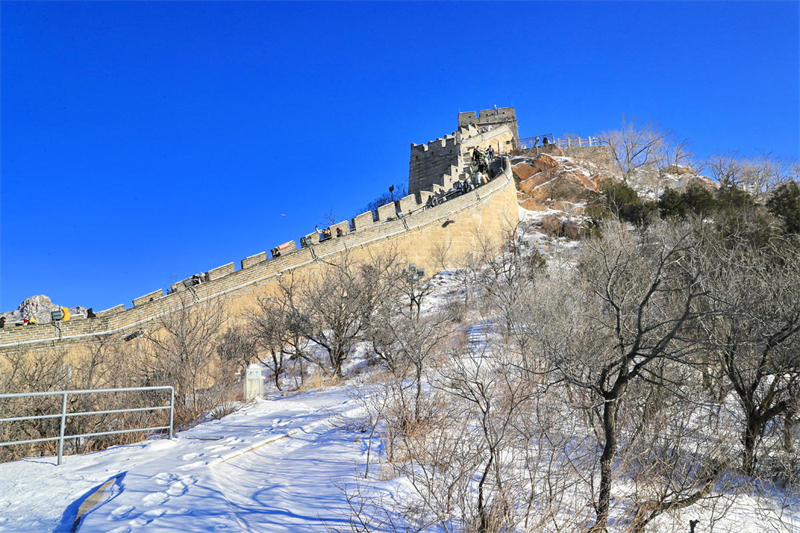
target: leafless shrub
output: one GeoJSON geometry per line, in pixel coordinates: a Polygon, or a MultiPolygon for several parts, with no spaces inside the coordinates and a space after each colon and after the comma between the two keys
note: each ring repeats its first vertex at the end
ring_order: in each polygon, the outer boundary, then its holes
{"type": "Polygon", "coordinates": [[[175,310],[160,317],[155,328],[146,334],[145,353],[139,364],[145,383],[153,385],[172,385],[175,389],[176,424],[181,425],[193,421],[236,393],[231,389],[236,380],[227,367],[224,372],[218,348],[228,316],[222,301],[192,303],[186,295],[180,306],[175,310]]]}
{"type": "Polygon", "coordinates": [[[626,183],[637,170],[649,167],[656,167],[663,159],[666,147],[671,144],[672,134],[652,122],[643,122],[635,117],[630,118],[623,115],[621,129],[601,133],[601,137],[608,147],[613,160],[623,175],[623,179],[626,183]]]}

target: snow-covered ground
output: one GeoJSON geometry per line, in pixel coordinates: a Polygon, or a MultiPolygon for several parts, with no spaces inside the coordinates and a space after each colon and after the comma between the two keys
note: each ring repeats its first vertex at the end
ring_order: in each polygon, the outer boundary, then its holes
{"type": "Polygon", "coordinates": [[[281,532],[313,531],[342,520],[346,511],[344,497],[336,486],[336,480],[350,478],[364,466],[365,447],[356,434],[340,429],[336,423],[343,415],[354,414],[360,407],[342,387],[307,392],[252,404],[229,416],[180,432],[174,440],[152,440],[85,455],[65,457],[63,466],[55,466],[55,458],[33,458],[0,465],[0,531],[17,533],[72,532],[78,510],[87,496],[112,479],[98,505],[84,516],[77,530],[83,533],[93,532],[226,531],[281,532]]]}
{"type": "MultiPolygon", "coordinates": [[[[360,490],[373,497],[377,494],[390,504],[413,494],[407,479],[388,475],[398,471],[382,467],[381,442],[372,443],[370,478],[363,481],[366,466],[368,436],[360,419],[365,415],[362,399],[376,390],[372,367],[365,362],[365,345],[359,345],[347,365],[348,385],[277,396],[250,404],[223,419],[208,421],[178,433],[174,440],[155,439],[90,454],[65,457],[63,466],[56,466],[54,457],[32,458],[0,465],[0,532],[28,533],[169,532],[180,531],[315,532],[331,527],[349,532],[347,498],[360,490]],[[79,511],[87,513],[76,523],[79,511]]],[[[691,517],[702,520],[696,533],[719,532],[758,533],[763,531],[800,532],[800,496],[769,492],[757,496],[739,493],[712,499],[682,511],[660,517],[650,528],[659,533],[683,532],[691,517]]],[[[464,322],[465,354],[476,361],[492,356],[490,344],[503,348],[490,320],[475,317],[464,322]]],[[[443,272],[430,281],[436,288],[423,307],[423,312],[463,297],[465,290],[457,272],[443,272]]],[[[567,257],[574,245],[526,231],[523,242],[546,253],[551,268],[569,268],[567,261],[559,265],[554,259],[567,257]]],[[[397,509],[389,504],[384,515],[390,515],[397,509]]]]}

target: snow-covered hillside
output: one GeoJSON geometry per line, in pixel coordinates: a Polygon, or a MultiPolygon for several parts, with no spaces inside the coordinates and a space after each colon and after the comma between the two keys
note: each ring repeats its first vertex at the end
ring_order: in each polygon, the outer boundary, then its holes
{"type": "MultiPolygon", "coordinates": [[[[368,354],[363,342],[347,365],[344,385],[283,394],[273,390],[268,396],[221,419],[208,421],[177,434],[174,440],[155,439],[90,454],[65,457],[64,466],[55,466],[53,457],[33,458],[0,465],[0,532],[31,533],[55,532],[114,533],[192,531],[304,532],[319,531],[411,531],[420,526],[425,531],[442,531],[443,519],[434,517],[427,525],[408,519],[407,511],[414,508],[421,494],[409,474],[430,465],[404,461],[400,452],[378,436],[388,434],[378,407],[387,396],[386,373],[368,354]],[[363,504],[371,523],[359,530],[352,525],[353,512],[363,504]]],[[[646,530],[661,533],[688,531],[689,519],[700,521],[695,533],[724,532],[800,531],[800,496],[768,485],[726,493],[722,482],[718,492],[696,505],[663,515],[646,530]]],[[[465,379],[463,391],[484,379],[494,387],[500,370],[492,361],[511,349],[488,313],[468,308],[454,328],[459,338],[447,339],[448,353],[459,355],[428,371],[423,390],[434,398],[438,390],[456,387],[457,376],[474,375],[474,382],[465,379]]],[[[550,236],[536,229],[547,212],[520,212],[532,225],[521,229],[517,243],[524,249],[545,254],[550,277],[567,279],[578,244],[568,239],[550,236]]],[[[583,479],[587,472],[573,472],[582,461],[574,456],[591,438],[574,436],[561,444],[532,439],[525,463],[541,465],[541,472],[556,473],[564,479],[583,479]]],[[[429,280],[432,290],[421,312],[432,312],[476,297],[464,282],[476,273],[454,271],[437,274],[429,280]]],[[[425,408],[448,425],[420,424],[420,439],[442,440],[441,454],[454,427],[477,432],[467,411],[431,401],[425,408]]],[[[550,488],[561,492],[560,508],[534,531],[551,531],[574,522],[576,510],[586,509],[587,483],[550,488]]],[[[569,426],[578,435],[592,433],[585,421],[574,418],[556,402],[540,413],[534,423],[569,426]]],[[[486,451],[482,444],[465,446],[464,457],[479,457],[486,451]]],[[[544,384],[534,384],[526,394],[549,394],[544,384]]],[[[552,495],[540,493],[541,500],[526,502],[534,509],[552,495]]],[[[620,480],[620,494],[629,494],[633,487],[620,480]]],[[[450,466],[440,463],[431,473],[440,473],[450,466]]],[[[476,490],[468,475],[465,491],[476,490]]],[[[414,388],[409,382],[401,382],[400,387],[414,388]]],[[[454,524],[452,531],[467,531],[454,524]]],[[[511,454],[503,457],[512,466],[511,454]]]]}

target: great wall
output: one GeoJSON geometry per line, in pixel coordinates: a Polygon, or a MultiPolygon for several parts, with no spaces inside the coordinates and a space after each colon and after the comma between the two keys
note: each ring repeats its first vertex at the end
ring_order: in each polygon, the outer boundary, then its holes
{"type": "Polygon", "coordinates": [[[376,213],[367,212],[328,227],[330,237],[322,240],[316,231],[300,238],[301,246],[290,240],[272,259],[264,251],[241,259],[238,270],[233,262],[208,270],[202,281],[190,278],[174,284],[166,291],[159,289],[133,299],[131,308],[120,305],[96,313],[96,317],[0,329],[0,353],[12,350],[64,346],[69,349],[100,338],[112,338],[120,341],[135,338],[139,331],[156,327],[158,318],[178,310],[205,302],[222,301],[234,317],[253,307],[258,298],[276,290],[279,277],[287,273],[311,274],[325,262],[347,252],[355,260],[367,259],[372,255],[391,250],[405,259],[429,271],[450,266],[460,257],[474,250],[480,242],[499,241],[517,222],[519,217],[515,181],[508,160],[501,156],[518,147],[519,136],[514,108],[496,108],[459,114],[459,128],[454,133],[425,144],[411,144],[409,170],[409,195],[378,208],[376,213]],[[428,201],[433,197],[440,197],[460,180],[470,180],[474,171],[470,164],[473,148],[485,150],[490,146],[499,156],[492,162],[489,181],[470,191],[434,206],[428,201]]]}

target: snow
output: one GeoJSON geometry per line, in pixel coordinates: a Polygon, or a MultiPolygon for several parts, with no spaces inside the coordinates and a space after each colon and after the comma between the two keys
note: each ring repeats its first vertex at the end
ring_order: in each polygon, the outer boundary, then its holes
{"type": "Polygon", "coordinates": [[[356,468],[362,467],[365,449],[352,433],[338,429],[332,422],[361,409],[342,386],[258,402],[224,418],[196,426],[171,440],[152,440],[85,455],[64,457],[64,465],[57,467],[53,458],[28,459],[0,465],[0,531],[22,533],[71,532],[79,505],[93,490],[110,480],[114,480],[102,501],[81,520],[79,532],[188,531],[309,531],[343,519],[346,502],[334,482],[352,476],[356,468]]]}
{"type": "MultiPolygon", "coordinates": [[[[361,420],[365,416],[364,400],[381,387],[369,384],[374,377],[365,358],[366,345],[358,345],[346,365],[350,385],[312,390],[258,400],[219,420],[208,420],[176,435],[175,440],[155,439],[88,454],[65,457],[63,466],[55,466],[55,457],[33,458],[0,465],[0,532],[28,533],[167,532],[241,531],[274,533],[324,531],[328,525],[349,531],[347,497],[359,492],[388,501],[414,497],[408,478],[387,476],[383,448],[376,435],[372,445],[370,477],[364,481],[369,435],[361,420]],[[78,526],[74,527],[80,509],[87,511],[78,526]]],[[[660,516],[649,529],[661,533],[685,530],[689,517],[702,519],[698,533],[709,531],[747,533],[766,531],[800,531],[800,497],[794,493],[722,494],[680,512],[660,516]]],[[[491,320],[479,316],[464,325],[466,355],[477,367],[492,357],[490,346],[501,346],[491,320]]],[[[458,271],[444,271],[429,280],[437,288],[425,302],[423,312],[446,305],[451,299],[464,298],[465,287],[458,271]]],[[[521,235],[528,246],[551,247],[548,269],[568,268],[568,261],[557,262],[571,243],[560,243],[534,232],[521,235]]],[[[564,509],[580,509],[584,495],[575,493],[564,509]]]]}

